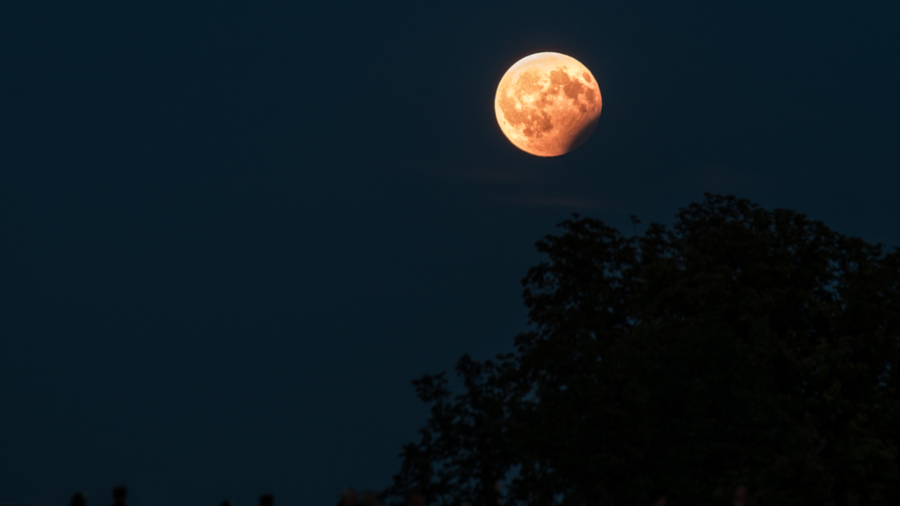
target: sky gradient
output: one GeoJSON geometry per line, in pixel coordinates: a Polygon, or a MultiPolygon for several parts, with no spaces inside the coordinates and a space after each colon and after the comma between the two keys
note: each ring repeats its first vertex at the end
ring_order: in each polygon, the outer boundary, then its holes
{"type": "Polygon", "coordinates": [[[334,2],[252,5],[221,1],[215,6],[6,2],[0,10],[0,501],[64,505],[76,490],[86,491],[90,506],[109,504],[112,485],[128,484],[132,506],[171,505],[214,506],[224,499],[251,506],[261,492],[274,492],[277,505],[333,505],[342,487],[379,488],[389,485],[402,443],[412,440],[427,414],[409,384],[415,377],[451,367],[463,352],[482,358],[511,349],[513,336],[527,327],[519,280],[540,259],[532,245],[575,211],[632,232],[629,215],[670,224],[677,209],[711,192],[735,194],[768,207],[795,208],[841,232],[900,247],[900,32],[895,27],[900,7],[813,2],[548,2],[450,0],[441,2],[334,2]],[[512,63],[539,50],[569,54],[590,68],[603,93],[603,113],[594,135],[573,153],[550,159],[531,156],[510,145],[497,126],[492,102],[498,81],[512,63]]]}

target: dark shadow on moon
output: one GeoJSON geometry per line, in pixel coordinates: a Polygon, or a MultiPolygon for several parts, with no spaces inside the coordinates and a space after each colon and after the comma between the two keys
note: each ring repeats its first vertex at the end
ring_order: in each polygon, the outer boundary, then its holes
{"type": "Polygon", "coordinates": [[[596,128],[599,122],[599,116],[596,120],[587,125],[575,136],[571,140],[566,147],[565,153],[568,153],[579,147],[587,141],[587,140],[592,134],[596,128]]]}

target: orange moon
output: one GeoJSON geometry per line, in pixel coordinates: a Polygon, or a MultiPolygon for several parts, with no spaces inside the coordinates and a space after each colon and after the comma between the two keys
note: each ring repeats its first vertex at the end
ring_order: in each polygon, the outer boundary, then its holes
{"type": "Polygon", "coordinates": [[[602,107],[601,93],[595,78],[585,66],[570,56],[552,52],[543,52],[530,55],[518,61],[505,73],[498,86],[495,98],[495,112],[501,130],[515,146],[533,155],[545,157],[557,156],[570,152],[585,142],[597,125],[602,107]]]}

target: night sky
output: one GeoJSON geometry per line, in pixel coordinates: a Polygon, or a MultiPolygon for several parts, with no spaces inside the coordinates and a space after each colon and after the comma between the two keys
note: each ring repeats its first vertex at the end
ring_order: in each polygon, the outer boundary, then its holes
{"type": "Polygon", "coordinates": [[[555,2],[449,0],[405,2],[317,2],[187,5],[3,2],[0,13],[0,501],[65,505],[75,491],[84,490],[90,506],[106,505],[113,485],[128,484],[132,506],[174,505],[214,506],[224,499],[252,506],[261,492],[274,492],[277,505],[333,506],[342,487],[383,488],[399,466],[398,452],[428,416],[409,383],[413,378],[451,367],[463,352],[482,359],[512,349],[513,336],[527,327],[519,280],[540,258],[533,244],[574,212],[599,218],[631,234],[629,215],[664,223],[705,192],[732,193],[766,206],[796,209],[844,233],[892,246],[900,245],[900,4],[839,2],[555,2]],[[501,134],[492,109],[497,82],[513,62],[540,50],[573,55],[591,70],[604,94],[600,126],[583,146],[561,158],[537,158],[518,150],[501,134]]]}

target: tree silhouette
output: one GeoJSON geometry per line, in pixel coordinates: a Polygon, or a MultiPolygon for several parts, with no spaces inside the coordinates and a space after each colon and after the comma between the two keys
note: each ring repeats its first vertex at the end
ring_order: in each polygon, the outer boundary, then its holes
{"type": "Polygon", "coordinates": [[[707,194],[704,200],[679,211],[672,228],[652,222],[642,235],[627,236],[597,220],[576,215],[560,224],[563,234],[547,236],[536,245],[548,258],[529,270],[523,282],[531,329],[516,337],[514,352],[481,362],[464,355],[455,366],[463,388],[453,393],[444,372],[414,381],[418,397],[432,409],[419,441],[404,446],[402,465],[389,492],[396,498],[412,487],[422,491],[428,503],[449,506],[642,504],[653,490],[665,490],[671,504],[727,504],[737,484],[747,484],[752,502],[771,504],[897,504],[900,499],[900,397],[894,364],[900,363],[900,253],[840,234],[791,210],[765,210],[743,199],[707,194]]]}

